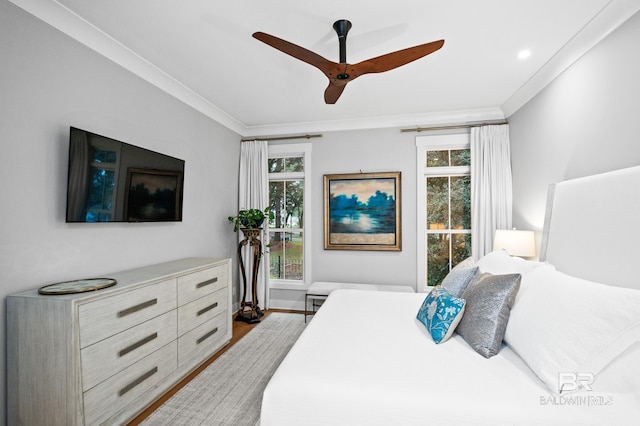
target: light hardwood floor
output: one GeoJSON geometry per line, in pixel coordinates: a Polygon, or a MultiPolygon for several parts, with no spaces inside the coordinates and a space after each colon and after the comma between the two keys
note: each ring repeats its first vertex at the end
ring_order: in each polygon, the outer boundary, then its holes
{"type": "MultiPolygon", "coordinates": [[[[232,337],[229,343],[195,370],[159,399],[151,405],[135,418],[126,426],[133,426],[138,425],[172,396],[220,356],[253,328],[256,324],[248,324],[244,322],[234,320],[233,323],[232,337]]],[[[297,313],[304,313],[300,311],[281,310],[277,309],[275,310],[265,310],[262,319],[266,319],[272,312],[297,313]]]]}

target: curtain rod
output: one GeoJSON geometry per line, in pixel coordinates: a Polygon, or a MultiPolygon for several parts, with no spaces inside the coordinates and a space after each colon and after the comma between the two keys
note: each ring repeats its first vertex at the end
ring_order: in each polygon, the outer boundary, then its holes
{"type": "Polygon", "coordinates": [[[489,125],[499,125],[508,124],[508,120],[500,120],[502,121],[488,122],[484,122],[472,123],[456,125],[443,126],[433,127],[421,127],[405,129],[399,130],[402,132],[415,132],[430,131],[439,130],[460,129],[464,129],[473,127],[477,127],[489,125]]]}
{"type": "Polygon", "coordinates": [[[258,137],[250,139],[242,139],[241,142],[245,142],[257,140],[270,141],[284,140],[299,139],[306,139],[322,137],[322,134],[311,134],[313,135],[306,134],[308,135],[296,136],[277,137],[269,138],[262,138],[258,137]]]}

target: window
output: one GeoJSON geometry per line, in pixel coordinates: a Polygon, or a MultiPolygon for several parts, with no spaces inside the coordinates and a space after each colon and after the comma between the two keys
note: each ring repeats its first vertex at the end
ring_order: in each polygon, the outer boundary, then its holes
{"type": "Polygon", "coordinates": [[[308,269],[309,261],[309,239],[305,230],[309,228],[308,212],[309,208],[309,198],[308,194],[310,167],[310,144],[297,144],[293,145],[270,145],[268,165],[269,175],[269,203],[271,210],[274,214],[274,219],[269,224],[268,234],[269,248],[268,252],[269,266],[269,278],[273,288],[279,284],[301,284],[307,281],[305,278],[310,276],[308,269]]]}
{"type": "Polygon", "coordinates": [[[471,255],[471,208],[470,147],[468,133],[454,135],[437,135],[417,138],[417,146],[418,212],[418,281],[425,286],[438,285],[455,265],[471,255]]]}

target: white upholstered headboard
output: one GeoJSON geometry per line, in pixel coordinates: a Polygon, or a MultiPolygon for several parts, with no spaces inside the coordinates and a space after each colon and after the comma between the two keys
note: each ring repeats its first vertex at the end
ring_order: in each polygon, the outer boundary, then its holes
{"type": "Polygon", "coordinates": [[[559,271],[582,278],[611,285],[640,289],[640,196],[640,166],[566,181],[550,185],[547,200],[547,207],[541,247],[540,258],[554,265],[559,271]]]}

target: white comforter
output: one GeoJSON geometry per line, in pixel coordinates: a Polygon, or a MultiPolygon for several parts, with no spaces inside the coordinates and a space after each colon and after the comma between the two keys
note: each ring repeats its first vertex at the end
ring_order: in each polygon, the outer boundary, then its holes
{"type": "Polygon", "coordinates": [[[300,426],[453,425],[611,425],[640,424],[640,398],[638,394],[620,392],[613,394],[582,392],[561,397],[553,395],[518,356],[506,346],[494,357],[487,359],[474,352],[460,336],[455,335],[447,342],[436,345],[423,327],[415,318],[425,294],[338,290],[333,293],[318,312],[273,376],[264,393],[260,426],[300,426]]]}

